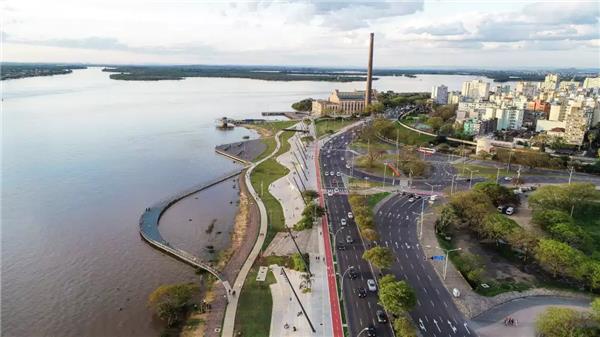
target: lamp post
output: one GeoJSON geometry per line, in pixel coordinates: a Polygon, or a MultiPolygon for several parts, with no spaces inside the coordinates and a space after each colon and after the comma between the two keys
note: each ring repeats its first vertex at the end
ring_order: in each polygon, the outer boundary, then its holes
{"type": "Polygon", "coordinates": [[[462,250],[462,248],[460,248],[452,249],[448,250],[441,248],[438,246],[437,248],[445,252],[445,262],[443,274],[443,279],[446,280],[447,270],[448,263],[448,259],[449,253],[462,250]]]}
{"type": "Polygon", "coordinates": [[[458,174],[454,174],[456,175],[452,175],[451,186],[450,195],[454,194],[453,193],[454,188],[454,184],[455,178],[456,178],[458,174]]]}
{"type": "Polygon", "coordinates": [[[422,204],[422,208],[421,212],[412,212],[413,214],[418,216],[420,218],[419,221],[420,228],[419,230],[419,234],[418,238],[420,239],[422,238],[423,230],[424,216],[434,214],[430,212],[428,213],[424,213],[424,200],[422,204]]]}
{"type": "Polygon", "coordinates": [[[471,189],[472,183],[473,173],[476,173],[480,171],[476,170],[472,170],[468,168],[466,168],[470,173],[469,185],[469,189],[471,189]]]}
{"type": "Polygon", "coordinates": [[[360,335],[364,332],[368,331],[370,329],[367,327],[363,329],[357,334],[357,336],[355,337],[360,337],[360,335]]]}
{"type": "Polygon", "coordinates": [[[438,187],[440,185],[436,185],[430,184],[426,182],[423,183],[427,185],[430,187],[431,187],[431,195],[433,195],[434,189],[434,187],[438,187]]]}
{"type": "Polygon", "coordinates": [[[341,291],[342,297],[341,295],[340,300],[343,300],[343,288],[345,276],[349,271],[354,269],[354,266],[349,266],[343,273],[341,279],[340,289],[341,291]]]}
{"type": "Polygon", "coordinates": [[[337,243],[336,238],[337,234],[344,228],[339,228],[339,229],[334,232],[335,233],[330,232],[333,236],[334,241],[333,239],[334,245],[338,244],[337,243]]]}

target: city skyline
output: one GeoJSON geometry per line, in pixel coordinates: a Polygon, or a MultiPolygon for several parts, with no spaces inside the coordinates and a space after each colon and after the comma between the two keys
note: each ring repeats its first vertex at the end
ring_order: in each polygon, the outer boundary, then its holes
{"type": "Polygon", "coordinates": [[[106,2],[89,1],[84,4],[65,0],[47,6],[28,1],[3,1],[2,8],[4,23],[1,33],[3,45],[3,62],[71,62],[117,64],[212,64],[324,66],[363,67],[369,31],[377,35],[374,68],[412,68],[425,67],[511,69],[540,68],[600,68],[597,49],[600,44],[599,22],[600,11],[595,1],[557,2],[537,2],[529,1],[484,3],[439,1],[389,2],[343,2],[273,1],[220,4],[211,2],[194,3],[189,1],[144,3],[140,1],[106,2]]]}

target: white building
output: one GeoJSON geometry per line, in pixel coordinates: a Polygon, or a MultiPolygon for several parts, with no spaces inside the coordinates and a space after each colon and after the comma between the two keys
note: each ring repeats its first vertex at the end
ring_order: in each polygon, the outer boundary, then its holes
{"type": "Polygon", "coordinates": [[[600,88],[600,77],[597,77],[593,78],[585,78],[583,85],[584,90],[585,89],[596,88],[600,88]]]}
{"type": "Polygon", "coordinates": [[[468,81],[463,83],[461,93],[465,97],[470,98],[474,100],[488,100],[490,88],[490,84],[481,80],[474,80],[472,81],[468,81]]]}
{"type": "Polygon", "coordinates": [[[542,84],[542,89],[555,91],[558,88],[559,78],[558,74],[549,74],[545,76],[545,80],[542,84]]]}
{"type": "Polygon", "coordinates": [[[508,130],[512,130],[519,129],[522,127],[524,112],[525,110],[514,107],[507,107],[503,108],[497,108],[495,111],[495,116],[498,120],[497,126],[497,130],[501,130],[503,129],[508,130]]]}
{"type": "Polygon", "coordinates": [[[432,89],[431,98],[438,104],[448,104],[448,87],[444,85],[439,85],[441,86],[434,86],[432,89]]]}
{"type": "Polygon", "coordinates": [[[530,99],[534,98],[538,94],[539,86],[539,82],[531,82],[521,81],[516,84],[515,90],[515,94],[518,96],[524,96],[530,99]]]}

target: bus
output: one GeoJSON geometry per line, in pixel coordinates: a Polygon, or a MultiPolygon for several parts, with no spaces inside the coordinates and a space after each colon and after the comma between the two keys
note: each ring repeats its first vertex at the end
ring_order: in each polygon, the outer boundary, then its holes
{"type": "Polygon", "coordinates": [[[425,154],[432,154],[436,153],[436,150],[432,148],[424,147],[419,147],[417,151],[421,152],[425,154]]]}

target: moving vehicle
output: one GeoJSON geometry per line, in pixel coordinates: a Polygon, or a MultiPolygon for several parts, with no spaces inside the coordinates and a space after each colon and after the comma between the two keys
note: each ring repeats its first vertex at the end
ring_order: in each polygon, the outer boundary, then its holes
{"type": "Polygon", "coordinates": [[[387,317],[384,311],[382,310],[377,310],[376,314],[378,323],[387,323],[387,317]]]}
{"type": "Polygon", "coordinates": [[[413,202],[415,201],[415,198],[413,197],[411,197],[407,200],[412,203],[413,202]]]}
{"type": "Polygon", "coordinates": [[[343,243],[339,243],[337,246],[337,249],[340,250],[345,250],[345,245],[343,243]]]}
{"type": "Polygon", "coordinates": [[[336,174],[336,176],[340,177],[341,176],[341,172],[338,171],[336,174]]]}
{"type": "Polygon", "coordinates": [[[423,147],[419,147],[417,151],[426,154],[432,154],[436,153],[436,150],[432,148],[423,147]]]}
{"type": "Polygon", "coordinates": [[[341,224],[342,226],[346,226],[347,222],[345,218],[342,218],[341,220],[341,224]]]}
{"type": "Polygon", "coordinates": [[[512,181],[512,177],[506,176],[502,179],[504,179],[504,181],[512,181]]]}
{"type": "Polygon", "coordinates": [[[349,235],[346,237],[346,241],[348,244],[352,244],[354,242],[353,238],[349,235]]]}
{"type": "Polygon", "coordinates": [[[348,218],[352,219],[353,217],[353,213],[352,212],[348,212],[347,217],[348,215],[348,218]]]}
{"type": "Polygon", "coordinates": [[[351,268],[349,271],[349,277],[350,279],[354,279],[358,278],[359,274],[354,268],[351,268]]]}
{"type": "Polygon", "coordinates": [[[371,325],[367,327],[366,334],[369,337],[376,337],[376,332],[375,328],[371,325]]]}
{"type": "Polygon", "coordinates": [[[325,171],[324,175],[327,176],[329,176],[329,172],[327,171],[325,171]]]}
{"type": "Polygon", "coordinates": [[[367,292],[365,288],[361,287],[360,286],[357,290],[357,293],[359,298],[363,298],[367,296],[367,292]]]}
{"type": "Polygon", "coordinates": [[[327,195],[331,197],[332,195],[333,197],[333,191],[331,190],[327,190],[327,195]]]}
{"type": "Polygon", "coordinates": [[[367,282],[367,286],[368,290],[372,292],[376,292],[377,290],[377,288],[375,280],[371,279],[368,279],[367,282]]]}

